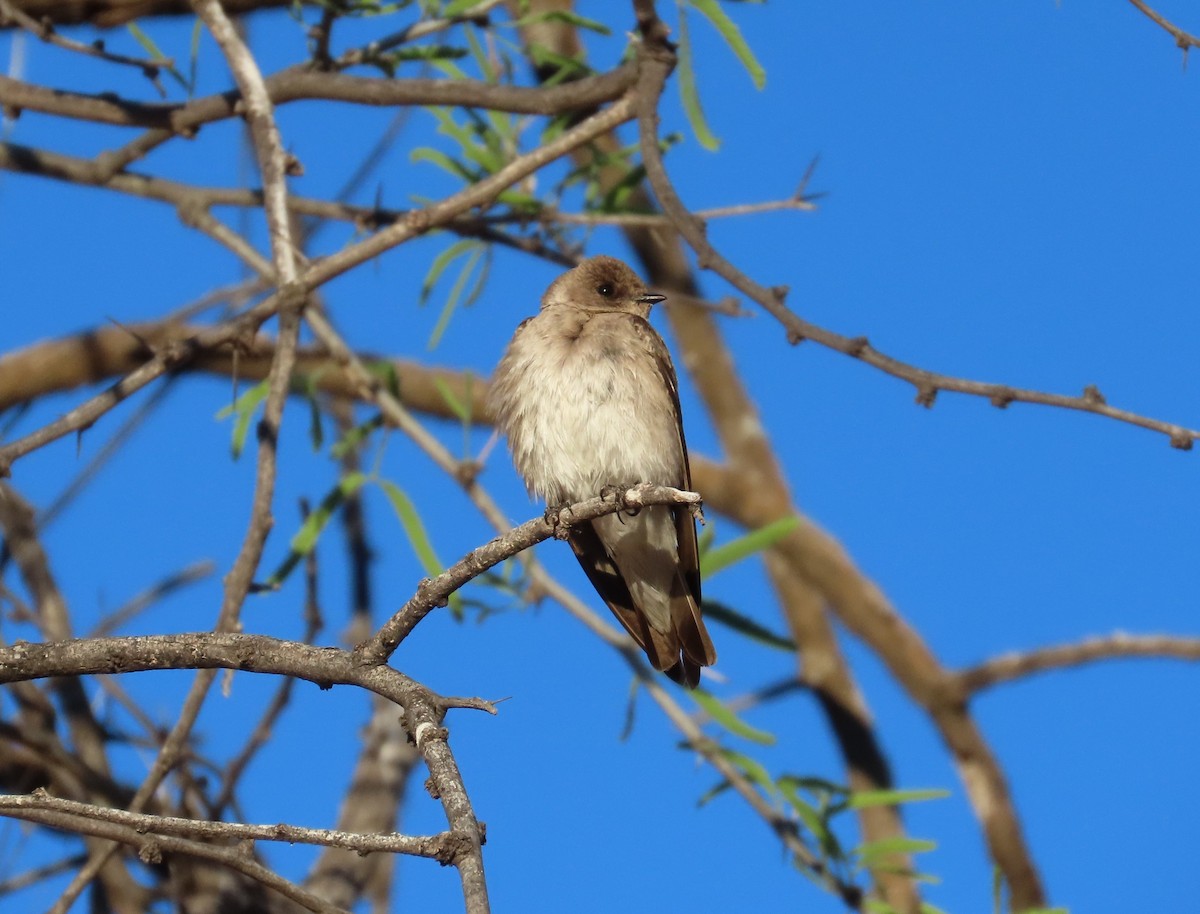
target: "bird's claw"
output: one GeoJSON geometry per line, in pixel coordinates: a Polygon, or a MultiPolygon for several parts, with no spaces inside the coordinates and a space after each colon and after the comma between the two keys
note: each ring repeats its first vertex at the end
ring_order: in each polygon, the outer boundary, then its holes
{"type": "Polygon", "coordinates": [[[563,517],[569,514],[569,504],[565,503],[546,507],[543,517],[544,521],[551,529],[555,538],[562,540],[567,539],[569,532],[569,517],[563,517]]]}
{"type": "Polygon", "coordinates": [[[627,485],[610,484],[603,487],[600,492],[601,498],[607,501],[612,501],[621,505],[621,509],[617,513],[617,517],[623,524],[625,515],[631,518],[639,515],[642,505],[630,503],[627,496],[631,487],[627,485]]]}

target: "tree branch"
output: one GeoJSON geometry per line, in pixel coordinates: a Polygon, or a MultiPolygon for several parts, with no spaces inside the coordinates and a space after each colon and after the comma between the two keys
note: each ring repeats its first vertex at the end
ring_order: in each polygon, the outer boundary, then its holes
{"type": "Polygon", "coordinates": [[[965,693],[972,694],[1031,675],[1106,660],[1124,658],[1169,658],[1188,661],[1200,661],[1200,639],[1166,635],[1138,635],[1118,632],[1108,636],[1091,638],[1074,644],[1040,648],[1025,652],[1011,652],[958,672],[955,677],[959,686],[965,693]]]}

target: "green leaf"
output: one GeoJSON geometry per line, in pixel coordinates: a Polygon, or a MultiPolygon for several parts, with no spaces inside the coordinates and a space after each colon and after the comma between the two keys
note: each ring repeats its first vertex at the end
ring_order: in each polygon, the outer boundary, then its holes
{"type": "Polygon", "coordinates": [[[427,303],[436,284],[442,274],[453,260],[469,251],[479,244],[473,239],[462,239],[450,245],[436,256],[433,260],[423,282],[419,298],[421,304],[427,303]]]}
{"type": "Polygon", "coordinates": [[[636,723],[636,699],[641,686],[641,680],[636,676],[632,676],[628,699],[626,705],[623,726],[619,738],[620,742],[626,742],[632,734],[636,723]]]}
{"type": "Polygon", "coordinates": [[[398,64],[408,62],[423,62],[460,59],[469,55],[468,50],[453,46],[438,44],[413,46],[395,49],[369,59],[366,63],[379,63],[386,60],[392,69],[398,64]]]}
{"type": "Polygon", "coordinates": [[[559,54],[540,44],[534,43],[529,45],[528,53],[535,66],[542,68],[552,65],[558,69],[550,76],[541,82],[543,87],[549,87],[563,82],[571,78],[589,75],[592,70],[580,60],[559,54]]]}
{"type": "Polygon", "coordinates": [[[695,77],[690,40],[688,36],[686,11],[681,7],[679,13],[679,44],[678,65],[680,94],[685,112],[694,134],[702,147],[712,152],[719,148],[720,142],[712,133],[704,117],[700,104],[695,77]]]}
{"type": "Polygon", "coordinates": [[[415,162],[428,161],[440,167],[452,175],[471,183],[478,181],[478,176],[462,163],[443,152],[429,147],[418,147],[410,152],[410,161],[415,162]]]}
{"type": "Polygon", "coordinates": [[[819,813],[814,807],[803,799],[788,778],[782,778],[777,781],[777,786],[781,793],[803,823],[813,835],[822,847],[828,846],[832,838],[826,818],[819,813]]]}
{"type": "Polygon", "coordinates": [[[739,28],[727,15],[716,0],[688,0],[690,5],[709,20],[744,66],[758,90],[762,90],[765,85],[766,75],[765,70],[759,62],[742,35],[739,28]]]}
{"type": "Polygon", "coordinates": [[[910,790],[887,790],[852,792],[848,798],[848,809],[859,809],[882,806],[892,806],[936,799],[943,799],[950,796],[950,791],[943,789],[914,789],[910,790]]]}
{"type": "Polygon", "coordinates": [[[463,154],[469,159],[482,167],[486,173],[496,173],[505,164],[498,144],[492,148],[481,146],[475,141],[475,137],[485,135],[489,129],[484,121],[476,114],[472,119],[472,126],[460,125],[453,117],[448,109],[439,107],[427,108],[439,122],[439,131],[455,140],[459,145],[463,154]]]}
{"type": "Polygon", "coordinates": [[[561,22],[605,36],[612,35],[611,29],[603,23],[596,20],[587,18],[567,10],[552,10],[544,12],[535,13],[524,16],[512,23],[513,26],[520,27],[540,22],[551,21],[561,22]]]}
{"type": "Polygon", "coordinates": [[[707,579],[725,568],[742,560],[755,553],[769,548],[800,526],[802,520],[794,515],[773,522],[708,552],[701,564],[701,575],[707,579]]]}
{"type": "MultiPolygon", "coordinates": [[[[410,498],[395,484],[387,480],[376,480],[377,484],[384,490],[419,561],[429,578],[442,573],[444,567],[436,555],[423,523],[410,498]]],[[[461,599],[456,593],[450,596],[449,603],[456,619],[461,619],[463,612],[461,599]]]]}
{"type": "Polygon", "coordinates": [[[697,799],[697,807],[702,807],[706,805],[718,796],[730,789],[733,786],[729,780],[721,780],[697,799]]]}
{"type": "Polygon", "coordinates": [[[867,898],[864,902],[864,908],[867,914],[901,914],[893,906],[882,900],[871,898],[867,898]]]}
{"type": "Polygon", "coordinates": [[[370,434],[383,425],[383,416],[378,414],[364,422],[347,430],[331,448],[331,454],[334,458],[339,460],[360,446],[370,434]]]}
{"type": "Polygon", "coordinates": [[[434,376],[434,385],[443,400],[455,415],[459,419],[465,423],[470,422],[472,418],[470,406],[464,403],[458,398],[450,387],[442,378],[434,376]]]}
{"type": "Polygon", "coordinates": [[[470,55],[487,83],[495,85],[498,81],[498,74],[496,66],[489,56],[476,34],[475,28],[468,26],[463,29],[470,49],[470,55]]]}
{"type": "Polygon", "coordinates": [[[456,308],[466,283],[482,255],[482,251],[477,249],[470,254],[459,273],[453,285],[429,339],[427,343],[427,350],[432,351],[438,346],[443,335],[456,308]]]}
{"type": "Polygon", "coordinates": [[[461,16],[469,11],[474,7],[479,5],[485,0],[454,0],[441,10],[441,14],[442,18],[450,18],[461,16]]]}
{"type": "Polygon", "coordinates": [[[705,690],[697,688],[691,692],[691,696],[712,718],[718,724],[730,732],[761,745],[773,745],[777,740],[773,734],[753,727],[743,721],[723,703],[705,690]]]}
{"type": "Polygon", "coordinates": [[[775,783],[763,765],[755,759],[740,752],[723,747],[717,747],[715,752],[738,768],[754,783],[763,789],[768,795],[775,796],[778,792],[775,783]]]}
{"type": "Polygon", "coordinates": [[[363,363],[369,373],[380,380],[390,395],[398,399],[400,398],[400,390],[399,377],[394,363],[386,359],[363,363]]]}
{"type": "Polygon", "coordinates": [[[320,503],[307,517],[289,544],[289,554],[263,584],[264,588],[275,589],[282,584],[303,558],[309,554],[315,546],[321,533],[334,513],[344,501],[360,488],[367,479],[363,473],[353,472],[344,476],[324,497],[320,503]]]}
{"type": "Polygon", "coordinates": [[[322,448],[324,440],[323,422],[318,397],[318,384],[325,369],[321,369],[316,372],[303,375],[301,379],[303,386],[304,394],[309,406],[310,414],[310,439],[312,443],[314,452],[318,452],[322,448]]]}
{"type": "MultiPolygon", "coordinates": [[[[128,22],[126,27],[130,34],[138,43],[154,60],[164,62],[170,60],[158,47],[151,37],[146,33],[134,22],[128,22]]],[[[182,87],[186,91],[190,91],[189,83],[172,63],[164,67],[167,71],[182,87]]]]}
{"type": "Polygon", "coordinates": [[[716,601],[705,599],[702,606],[705,619],[716,621],[762,644],[793,653],[796,649],[795,642],[776,633],[727,606],[716,601]]]}
{"type": "Polygon", "coordinates": [[[231,448],[234,459],[238,459],[243,451],[249,428],[258,406],[267,396],[270,382],[265,379],[241,394],[230,406],[222,408],[216,415],[216,419],[224,419],[231,415],[236,415],[232,438],[231,448]]]}
{"type": "Polygon", "coordinates": [[[915,854],[928,852],[936,849],[936,842],[902,836],[898,836],[865,843],[854,849],[854,852],[863,866],[869,866],[871,861],[876,860],[881,857],[896,854],[915,854]]]}
{"type": "Polygon", "coordinates": [[[200,41],[203,29],[203,23],[201,19],[197,18],[192,31],[189,52],[189,73],[187,83],[187,92],[189,99],[194,95],[198,77],[198,70],[200,41]]]}

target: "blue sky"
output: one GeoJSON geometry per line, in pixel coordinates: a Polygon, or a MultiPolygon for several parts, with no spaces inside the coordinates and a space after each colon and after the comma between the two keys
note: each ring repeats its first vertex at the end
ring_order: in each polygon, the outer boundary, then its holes
{"type": "MultiPolygon", "coordinates": [[[[1196,270],[1200,86],[1168,36],[1126,4],[775,3],[728,5],[769,74],[760,94],[705,23],[693,22],[702,99],[722,149],[708,154],[692,140],[674,93],[666,98],[663,127],[686,135],[667,160],[683,199],[694,208],[787,197],[814,156],[820,210],[715,222],[709,235],[727,257],[762,283],[790,285],[789,305],[803,317],[931,370],[1070,394],[1096,383],[1113,404],[1196,427],[1196,270]]],[[[1114,631],[1196,633],[1198,463],[1156,435],[1092,416],[943,395],[931,411],[914,405],[911,387],[810,342],[794,349],[767,315],[723,322],[802,510],[838,539],[948,666],[969,665],[994,655],[1114,631]]],[[[396,654],[395,665],[443,693],[511,696],[498,717],[453,716],[452,742],[489,838],[485,861],[497,910],[838,911],[838,906],[788,867],[770,833],[730,796],[696,808],[715,775],[679,749],[653,705],[641,699],[634,735],[620,742],[629,682],[622,662],[550,603],[461,624],[433,615],[396,654]]],[[[1052,901],[1075,911],[1182,911],[1198,887],[1193,875],[1197,671],[1171,661],[1119,661],[1008,685],[977,699],[972,708],[1003,765],[1052,901]]],[[[187,378],[71,510],[46,531],[46,545],[80,628],[180,565],[211,557],[219,574],[139,617],[130,634],[208,627],[247,519],[253,462],[229,460],[229,426],[213,417],[229,400],[228,381],[187,378]]],[[[238,264],[161,205],[0,173],[0,308],[4,349],[106,323],[154,318],[241,274],[238,264]]],[[[900,787],[948,787],[951,797],[909,809],[910,834],[938,842],[920,866],[940,878],[927,900],[955,914],[990,910],[992,873],[966,797],[936,733],[865,646],[843,637],[900,787]]],[[[368,711],[364,696],[299,686],[297,705],[250,774],[248,820],[331,826],[368,711]]],[[[434,237],[393,252],[324,290],[337,325],[360,347],[423,359],[439,308],[415,303],[429,259],[448,242],[434,237]]],[[[432,360],[488,374],[516,322],[532,313],[555,268],[503,253],[482,300],[454,318],[432,360]]],[[[388,121],[386,112],[293,104],[281,110],[282,135],[307,168],[294,191],[329,196],[388,121]]],[[[379,468],[416,497],[440,556],[448,562],[491,535],[464,500],[403,438],[391,436],[379,468]]],[[[779,739],[760,755],[771,770],[844,779],[819,710],[802,694],[746,716],[779,739]]],[[[291,404],[268,567],[285,554],[299,496],[319,497],[335,479],[335,465],[308,445],[306,411],[291,404]]],[[[138,168],[221,185],[247,181],[232,125],[217,125],[138,168]]],[[[16,465],[13,482],[33,501],[47,505],[130,411],[128,406],[81,439],[56,443],[16,465]]],[[[379,494],[368,503],[380,616],[400,606],[423,574],[379,494]]],[[[432,137],[433,119],[418,111],[376,182],[387,205],[454,189],[433,166],[408,162],[407,149],[432,137]]],[[[213,753],[236,751],[274,683],[242,674],[228,699],[214,698],[203,721],[213,753]]],[[[62,87],[142,92],[138,79],[25,43],[24,77],[62,87]]],[[[790,658],[751,647],[717,627],[722,695],[736,695],[791,672],[790,658]]],[[[27,113],[10,129],[12,141],[85,156],[116,144],[125,134],[27,113]]],[[[706,593],[777,629],[783,624],[755,561],[707,582],[706,593]]],[[[459,893],[453,873],[417,860],[401,862],[402,899],[454,911],[459,893]]],[[[300,632],[298,581],[245,606],[245,628],[291,638],[300,632]]],[[[287,18],[253,18],[250,37],[269,70],[296,59],[304,40],[287,18]]],[[[326,640],[333,643],[347,620],[340,544],[322,546],[326,640]]],[[[190,676],[141,674],[128,679],[160,720],[172,721],[190,676]]],[[[484,477],[515,521],[537,515],[498,448],[484,477]]],[[[716,456],[716,442],[685,379],[684,406],[692,450],[716,456]]],[[[10,825],[0,825],[9,870],[48,851],[10,825]]],[[[592,599],[565,546],[546,543],[538,553],[557,574],[592,599]]],[[[441,809],[414,792],[403,829],[437,831],[441,809]]],[[[166,52],[185,56],[191,25],[161,22],[150,29],[166,52]]],[[[17,427],[22,434],[68,408],[76,396],[41,403],[17,427]]],[[[270,848],[268,858],[300,876],[312,852],[270,848]]],[[[590,253],[626,253],[619,235],[600,229],[589,240],[590,253]]],[[[227,88],[223,66],[206,56],[200,91],[227,88]]],[[[621,35],[591,46],[597,66],[621,55],[621,35]]],[[[462,429],[444,422],[435,431],[458,452],[462,429]]],[[[126,776],[138,778],[148,759],[130,752],[126,776]]],[[[714,299],[730,291],[709,273],[703,288],[714,299]]],[[[333,251],[348,235],[334,228],[319,243],[333,251]]],[[[580,10],[607,19],[612,5],[592,1],[580,10]]],[[[741,532],[713,517],[718,541],[741,532]]],[[[12,59],[11,35],[2,36],[0,62],[12,59]]],[[[137,47],[125,33],[112,33],[111,46],[137,47]]],[[[31,910],[53,896],[28,893],[31,910]]]]}

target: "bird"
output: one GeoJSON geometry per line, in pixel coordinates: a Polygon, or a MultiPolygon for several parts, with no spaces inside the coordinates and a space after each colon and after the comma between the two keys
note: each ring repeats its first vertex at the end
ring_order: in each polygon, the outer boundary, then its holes
{"type": "MultiPolygon", "coordinates": [[[[553,281],[543,295],[539,313],[519,324],[495,371],[488,398],[490,410],[506,439],[516,468],[530,490],[552,509],[600,495],[611,487],[647,482],[691,490],[691,478],[674,367],[664,341],[648,322],[651,307],[666,296],[650,292],[634,270],[616,257],[589,257],[553,281]]],[[[565,537],[594,588],[655,668],[689,689],[698,686],[701,668],[715,664],[717,655],[701,614],[701,587],[695,521],[687,505],[644,506],[635,514],[620,512],[570,526],[565,537]]]]}

